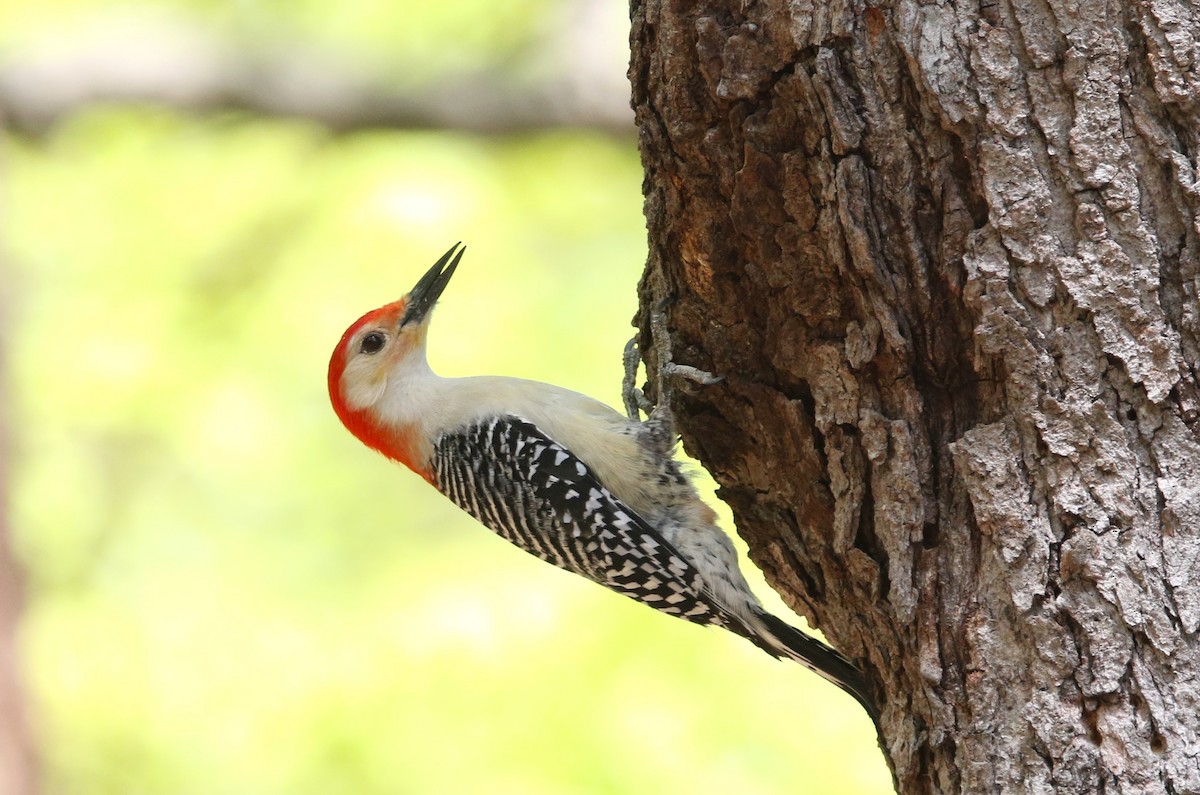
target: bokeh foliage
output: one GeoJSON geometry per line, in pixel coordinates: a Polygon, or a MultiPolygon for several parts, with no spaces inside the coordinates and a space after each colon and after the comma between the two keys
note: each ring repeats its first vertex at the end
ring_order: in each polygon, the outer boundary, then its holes
{"type": "MultiPolygon", "coordinates": [[[[773,661],[736,637],[662,617],[524,556],[477,526],[416,478],[363,449],[337,425],[324,394],[327,356],[344,328],[362,312],[398,297],[449,244],[463,239],[469,253],[436,313],[429,349],[434,368],[447,375],[488,372],[550,380],[618,403],[620,351],[629,334],[645,247],[636,144],[579,133],[485,140],[444,133],[373,132],[334,137],[314,126],[231,116],[186,119],[163,110],[99,108],[74,116],[45,139],[5,141],[7,336],[13,386],[7,409],[14,442],[13,528],[32,591],[22,641],[50,792],[68,795],[326,795],[330,793],[846,793],[883,791],[889,784],[868,722],[849,698],[795,666],[773,661]]],[[[179,5],[246,36],[268,27],[382,55],[391,45],[446,68],[463,65],[443,55],[448,32],[465,61],[506,57],[533,33],[516,23],[554,3],[193,3],[179,5]]],[[[6,38],[109,3],[11,1],[0,14],[6,38]]]]}

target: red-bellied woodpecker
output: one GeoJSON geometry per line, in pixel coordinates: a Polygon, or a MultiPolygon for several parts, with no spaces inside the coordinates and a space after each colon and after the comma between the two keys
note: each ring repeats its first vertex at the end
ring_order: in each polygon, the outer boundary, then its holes
{"type": "Polygon", "coordinates": [[[347,428],[369,447],[411,468],[478,521],[525,551],[668,614],[734,631],[774,656],[792,659],[824,676],[856,698],[875,719],[877,713],[860,671],[839,653],[765,611],[739,571],[734,546],[673,457],[675,438],[665,407],[642,423],[582,394],[536,381],[490,376],[443,379],[430,370],[424,349],[431,311],[459,263],[463,250],[456,245],[447,252],[404,298],[365,314],[346,331],[332,355],[327,385],[335,411],[347,428]]]}

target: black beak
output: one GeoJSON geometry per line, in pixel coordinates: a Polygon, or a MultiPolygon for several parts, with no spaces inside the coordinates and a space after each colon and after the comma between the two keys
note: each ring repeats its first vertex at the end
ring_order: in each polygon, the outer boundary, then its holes
{"type": "Polygon", "coordinates": [[[400,327],[422,322],[447,285],[457,266],[465,250],[461,243],[455,243],[419,281],[409,293],[407,306],[400,322],[400,327]]]}

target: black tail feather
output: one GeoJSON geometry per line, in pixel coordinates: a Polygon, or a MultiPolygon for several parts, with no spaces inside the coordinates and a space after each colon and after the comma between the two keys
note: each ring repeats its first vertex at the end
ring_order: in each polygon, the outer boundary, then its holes
{"type": "Polygon", "coordinates": [[[788,657],[818,673],[854,697],[867,712],[877,727],[880,723],[880,714],[862,673],[854,664],[836,650],[796,629],[780,619],[764,611],[757,616],[773,638],[750,637],[758,646],[777,658],[788,657]],[[772,639],[778,642],[780,648],[771,643],[772,639]]]}

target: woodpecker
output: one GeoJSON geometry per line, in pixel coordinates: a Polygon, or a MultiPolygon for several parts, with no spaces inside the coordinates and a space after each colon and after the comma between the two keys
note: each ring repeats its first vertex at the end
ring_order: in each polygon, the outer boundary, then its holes
{"type": "Polygon", "coordinates": [[[777,658],[791,659],[818,673],[853,696],[878,724],[878,714],[860,670],[838,652],[765,611],[739,570],[734,547],[674,457],[675,437],[665,403],[644,423],[578,392],[535,381],[495,376],[442,378],[427,364],[426,339],[432,309],[454,273],[465,249],[456,244],[399,300],[365,314],[346,330],[334,351],[328,368],[328,387],[334,410],[347,429],[368,447],[410,468],[479,522],[528,553],[672,616],[731,630],[777,658]]]}

